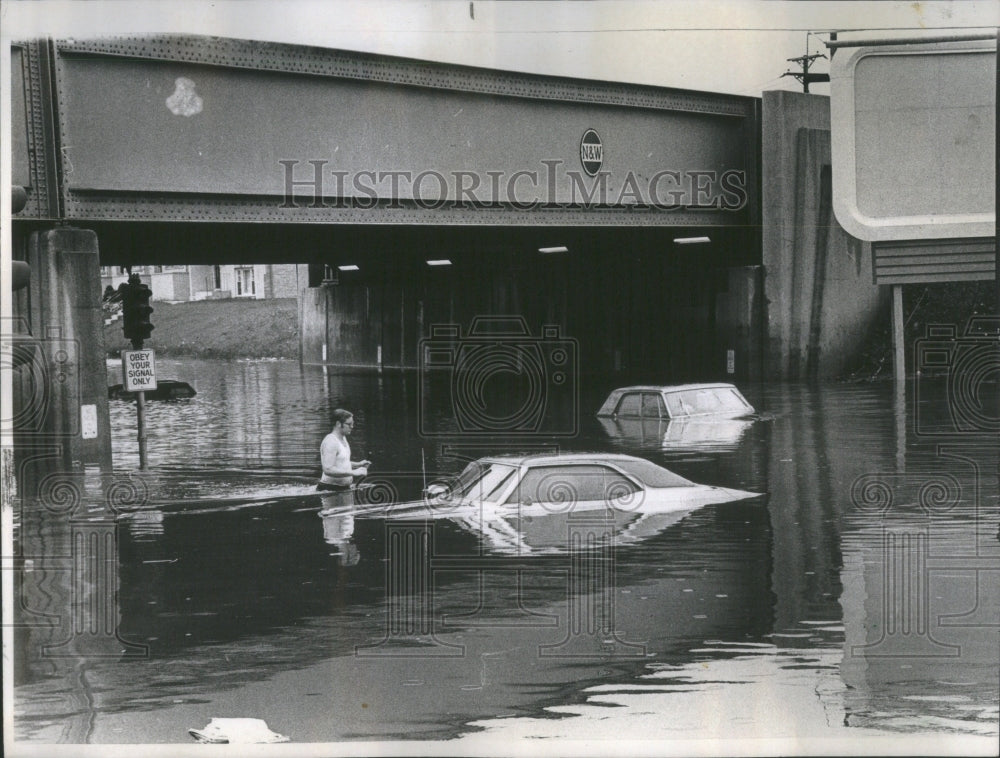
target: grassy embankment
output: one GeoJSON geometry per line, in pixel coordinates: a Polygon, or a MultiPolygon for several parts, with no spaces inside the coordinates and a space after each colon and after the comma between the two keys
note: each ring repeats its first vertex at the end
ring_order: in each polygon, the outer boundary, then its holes
{"type": "MultiPolygon", "coordinates": [[[[292,298],[265,300],[212,300],[173,304],[154,301],[151,320],[155,328],[145,346],[155,349],[158,356],[188,356],[204,358],[298,358],[299,340],[297,300],[292,298]]],[[[121,319],[105,327],[105,346],[112,357],[129,346],[122,333],[121,319]]]]}

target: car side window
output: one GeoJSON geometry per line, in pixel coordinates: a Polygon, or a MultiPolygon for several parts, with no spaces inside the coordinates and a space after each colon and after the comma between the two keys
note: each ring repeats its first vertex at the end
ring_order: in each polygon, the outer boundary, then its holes
{"type": "Polygon", "coordinates": [[[659,418],[666,415],[665,409],[662,398],[658,393],[643,393],[642,400],[642,416],[645,418],[659,418]]]}
{"type": "Polygon", "coordinates": [[[529,469],[506,502],[511,503],[539,502],[571,505],[576,502],[599,500],[623,496],[635,491],[639,488],[629,479],[609,467],[589,464],[570,466],[542,466],[529,469]]]}
{"type": "Polygon", "coordinates": [[[626,393],[620,400],[615,413],[620,416],[634,416],[636,417],[641,415],[641,393],[626,393]]]}

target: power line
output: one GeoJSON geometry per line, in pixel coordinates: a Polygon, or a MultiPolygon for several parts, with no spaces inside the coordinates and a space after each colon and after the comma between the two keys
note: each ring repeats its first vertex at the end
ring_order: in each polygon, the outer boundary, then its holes
{"type": "Polygon", "coordinates": [[[770,85],[779,83],[782,79],[784,75],[779,75],[779,76],[741,90],[738,94],[742,96],[752,96],[756,97],[758,93],[764,91],[764,89],[770,85]]]}
{"type": "Polygon", "coordinates": [[[871,27],[818,29],[814,27],[633,27],[602,29],[459,29],[446,30],[436,29],[392,29],[356,27],[342,31],[361,32],[431,34],[487,34],[492,36],[507,35],[596,34],[620,33],[741,32],[785,33],[802,32],[817,34],[897,31],[902,32],[934,32],[952,30],[995,30],[996,26],[960,26],[925,27],[915,26],[893,27],[871,27]]]}

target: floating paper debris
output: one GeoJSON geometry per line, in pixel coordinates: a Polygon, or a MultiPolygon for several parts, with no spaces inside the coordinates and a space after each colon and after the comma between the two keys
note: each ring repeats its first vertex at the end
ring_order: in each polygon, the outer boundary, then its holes
{"type": "Polygon", "coordinates": [[[207,726],[200,730],[196,729],[189,729],[189,734],[201,743],[224,743],[233,744],[274,743],[289,742],[290,738],[271,731],[263,720],[254,718],[212,718],[207,726]]]}

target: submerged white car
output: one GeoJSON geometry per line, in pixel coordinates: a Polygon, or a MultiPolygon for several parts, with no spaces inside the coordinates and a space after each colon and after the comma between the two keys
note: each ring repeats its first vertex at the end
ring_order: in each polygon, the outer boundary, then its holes
{"type": "Polygon", "coordinates": [[[706,384],[662,385],[638,385],[619,388],[612,391],[597,413],[598,417],[657,419],[725,419],[746,417],[754,414],[755,410],[734,385],[725,383],[710,383],[706,384]]]}
{"type": "Polygon", "coordinates": [[[355,508],[355,517],[449,519],[478,534],[496,551],[524,553],[566,550],[567,529],[582,518],[600,522],[615,533],[618,544],[645,539],[665,529],[691,511],[704,506],[758,497],[759,493],[695,483],[645,459],[627,455],[603,453],[568,453],[488,457],[472,462],[454,480],[437,482],[428,487],[423,501],[355,508]]]}

